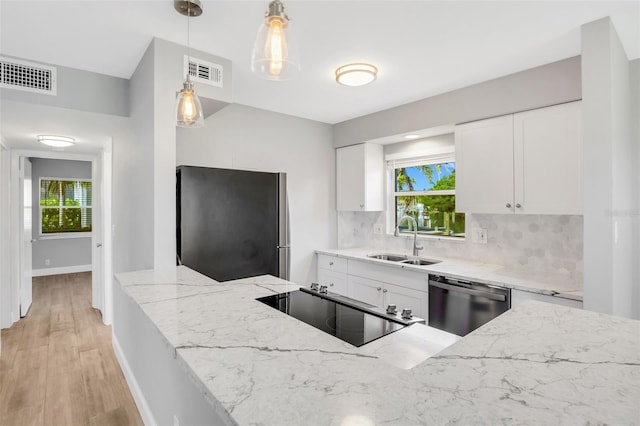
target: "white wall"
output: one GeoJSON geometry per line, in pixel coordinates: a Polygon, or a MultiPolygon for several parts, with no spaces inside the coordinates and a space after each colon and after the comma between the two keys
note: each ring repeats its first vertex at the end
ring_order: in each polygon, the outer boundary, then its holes
{"type": "MultiPolygon", "coordinates": [[[[640,171],[640,141],[640,120],[635,119],[635,125],[632,130],[632,145],[636,147],[634,154],[635,162],[633,167],[635,179],[634,180],[634,208],[630,211],[633,224],[633,244],[632,251],[635,255],[636,260],[640,254],[640,171]]],[[[631,117],[640,117],[640,58],[630,62],[631,78],[632,110],[631,117]]],[[[634,261],[635,266],[634,275],[632,281],[634,283],[633,292],[634,310],[640,313],[640,262],[634,261]]]]}
{"type": "MultiPolygon", "coordinates": [[[[10,238],[9,234],[10,214],[9,208],[10,192],[9,180],[10,174],[10,155],[8,149],[4,146],[4,141],[0,140],[0,329],[6,324],[11,324],[10,311],[10,307],[6,305],[10,300],[10,254],[10,238]]],[[[0,340],[0,353],[1,351],[1,338],[0,340]]]]}
{"type": "Polygon", "coordinates": [[[301,284],[307,284],[315,278],[315,262],[314,249],[336,246],[335,175],[335,154],[332,144],[331,127],[326,124],[236,104],[232,104],[207,119],[204,127],[200,129],[178,129],[177,148],[177,165],[190,165],[287,173],[291,234],[291,281],[301,284]]]}
{"type": "MultiPolygon", "coordinates": [[[[40,235],[39,178],[51,178],[49,177],[76,179],[91,179],[91,162],[83,161],[38,158],[32,157],[31,161],[32,165],[32,180],[33,212],[32,223],[33,237],[36,241],[32,245],[32,266],[33,270],[91,265],[91,235],[80,238],[76,237],[48,239],[40,235]],[[45,259],[49,259],[50,264],[46,265],[45,259]]],[[[47,273],[45,271],[40,271],[35,274],[47,273]]]]}
{"type": "Polygon", "coordinates": [[[582,26],[582,71],[584,156],[585,179],[584,204],[584,305],[585,309],[640,319],[640,305],[637,299],[637,287],[640,283],[633,281],[634,264],[640,256],[633,241],[634,222],[639,219],[633,212],[637,207],[637,194],[633,190],[637,172],[633,164],[637,141],[632,140],[632,127],[638,116],[632,118],[631,80],[629,62],[609,18],[605,18],[582,26]]]}

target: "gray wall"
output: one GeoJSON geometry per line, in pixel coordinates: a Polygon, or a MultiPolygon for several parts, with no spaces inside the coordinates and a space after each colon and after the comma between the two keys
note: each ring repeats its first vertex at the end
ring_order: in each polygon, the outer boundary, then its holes
{"type": "Polygon", "coordinates": [[[87,265],[91,265],[92,261],[91,244],[91,235],[80,238],[75,237],[50,239],[43,238],[40,233],[39,184],[39,178],[50,178],[91,179],[91,162],[83,161],[60,160],[37,158],[31,158],[32,167],[33,225],[33,238],[37,240],[32,244],[32,270],[87,265]],[[49,265],[44,264],[46,259],[51,260],[49,265]]]}
{"type": "MultiPolygon", "coordinates": [[[[636,119],[640,116],[640,58],[630,62],[631,80],[631,93],[636,95],[632,97],[632,112],[631,117],[637,117],[631,121],[636,123],[632,130],[632,145],[636,148],[634,153],[635,163],[633,167],[635,179],[634,180],[634,207],[631,212],[631,216],[633,224],[633,244],[632,251],[635,255],[636,260],[640,255],[640,171],[640,141],[640,120],[636,119]]],[[[636,313],[640,311],[640,262],[634,261],[635,267],[632,282],[634,283],[632,300],[634,301],[636,313]]]]}
{"type": "MultiPolygon", "coordinates": [[[[114,272],[166,267],[175,265],[175,176],[176,154],[175,98],[183,83],[183,56],[186,52],[186,47],[160,39],[153,39],[130,80],[130,104],[131,132],[120,138],[114,138],[113,159],[113,222],[115,226],[114,239],[114,272]]],[[[222,88],[195,83],[196,92],[207,104],[219,107],[231,101],[232,81],[231,61],[192,49],[192,57],[223,65],[224,84],[222,88]]]]}
{"type": "Polygon", "coordinates": [[[232,104],[206,120],[206,126],[200,129],[178,129],[177,165],[190,165],[287,173],[291,234],[291,280],[301,285],[308,284],[315,278],[315,248],[336,247],[335,174],[335,154],[332,145],[330,125],[237,104],[232,104]]]}
{"type": "Polygon", "coordinates": [[[153,125],[154,114],[153,77],[154,73],[153,60],[153,45],[150,45],[137,67],[130,81],[130,132],[127,136],[113,139],[113,181],[112,192],[113,252],[113,267],[115,272],[153,268],[154,221],[153,202],[154,181],[153,170],[154,153],[153,148],[154,132],[153,125]]]}
{"type": "Polygon", "coordinates": [[[123,116],[129,116],[128,100],[129,80],[71,68],[34,61],[28,61],[57,67],[57,95],[53,96],[10,89],[0,89],[0,96],[4,99],[72,109],[84,111],[123,116]]]}
{"type": "Polygon", "coordinates": [[[339,147],[404,133],[408,133],[440,126],[460,123],[577,100],[581,99],[581,80],[580,57],[573,57],[446,93],[411,103],[335,124],[333,132],[334,146],[339,147]]]}
{"type": "Polygon", "coordinates": [[[633,182],[637,179],[636,149],[637,141],[632,139],[632,130],[637,117],[632,117],[632,87],[629,62],[609,18],[605,18],[582,26],[583,113],[584,161],[585,176],[584,207],[584,305],[585,309],[640,319],[640,305],[637,299],[637,284],[633,280],[635,264],[640,257],[636,244],[632,240],[638,219],[637,193],[633,182]]]}

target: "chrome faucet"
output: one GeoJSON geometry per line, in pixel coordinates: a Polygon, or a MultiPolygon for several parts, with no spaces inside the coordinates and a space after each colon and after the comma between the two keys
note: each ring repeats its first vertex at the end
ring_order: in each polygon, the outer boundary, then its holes
{"type": "Polygon", "coordinates": [[[413,245],[413,256],[418,256],[418,251],[423,249],[423,246],[417,244],[417,232],[418,228],[416,220],[412,217],[408,215],[404,215],[398,220],[394,236],[399,237],[399,226],[404,219],[408,219],[412,222],[414,238],[413,245]]]}

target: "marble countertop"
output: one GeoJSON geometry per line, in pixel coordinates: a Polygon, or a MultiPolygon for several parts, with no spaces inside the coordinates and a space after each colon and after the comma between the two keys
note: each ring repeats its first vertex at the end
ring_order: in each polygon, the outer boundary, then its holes
{"type": "Polygon", "coordinates": [[[471,280],[492,285],[581,301],[583,300],[582,286],[573,282],[564,275],[540,272],[525,272],[507,268],[500,265],[436,257],[443,262],[430,265],[420,266],[396,263],[367,257],[367,254],[378,253],[384,253],[384,250],[361,248],[354,248],[350,249],[317,249],[316,253],[358,260],[386,266],[428,273],[444,275],[448,277],[471,280]]]}
{"type": "Polygon", "coordinates": [[[415,325],[382,338],[378,347],[367,345],[357,348],[256,301],[256,297],[297,289],[297,285],[269,276],[218,283],[185,267],[179,267],[161,271],[146,271],[118,274],[117,279],[127,295],[138,304],[157,328],[185,372],[215,406],[228,414],[228,424],[251,425],[391,425],[456,424],[639,424],[640,417],[640,322],[556,305],[530,301],[519,305],[411,369],[403,369],[386,362],[381,355],[395,333],[408,333],[415,325]]]}

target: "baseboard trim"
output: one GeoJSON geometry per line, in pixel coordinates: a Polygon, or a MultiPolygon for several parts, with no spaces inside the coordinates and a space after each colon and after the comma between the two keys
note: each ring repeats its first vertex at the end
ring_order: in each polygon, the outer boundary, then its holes
{"type": "Polygon", "coordinates": [[[155,425],[157,424],[139,385],[128,363],[120,345],[114,333],[112,333],[112,345],[117,359],[123,372],[125,378],[135,402],[144,424],[147,425],[155,425]]]}
{"type": "Polygon", "coordinates": [[[88,272],[92,271],[92,265],[90,264],[88,265],[79,265],[63,267],[50,268],[36,269],[32,269],[32,277],[55,275],[84,272],[88,272]]]}

